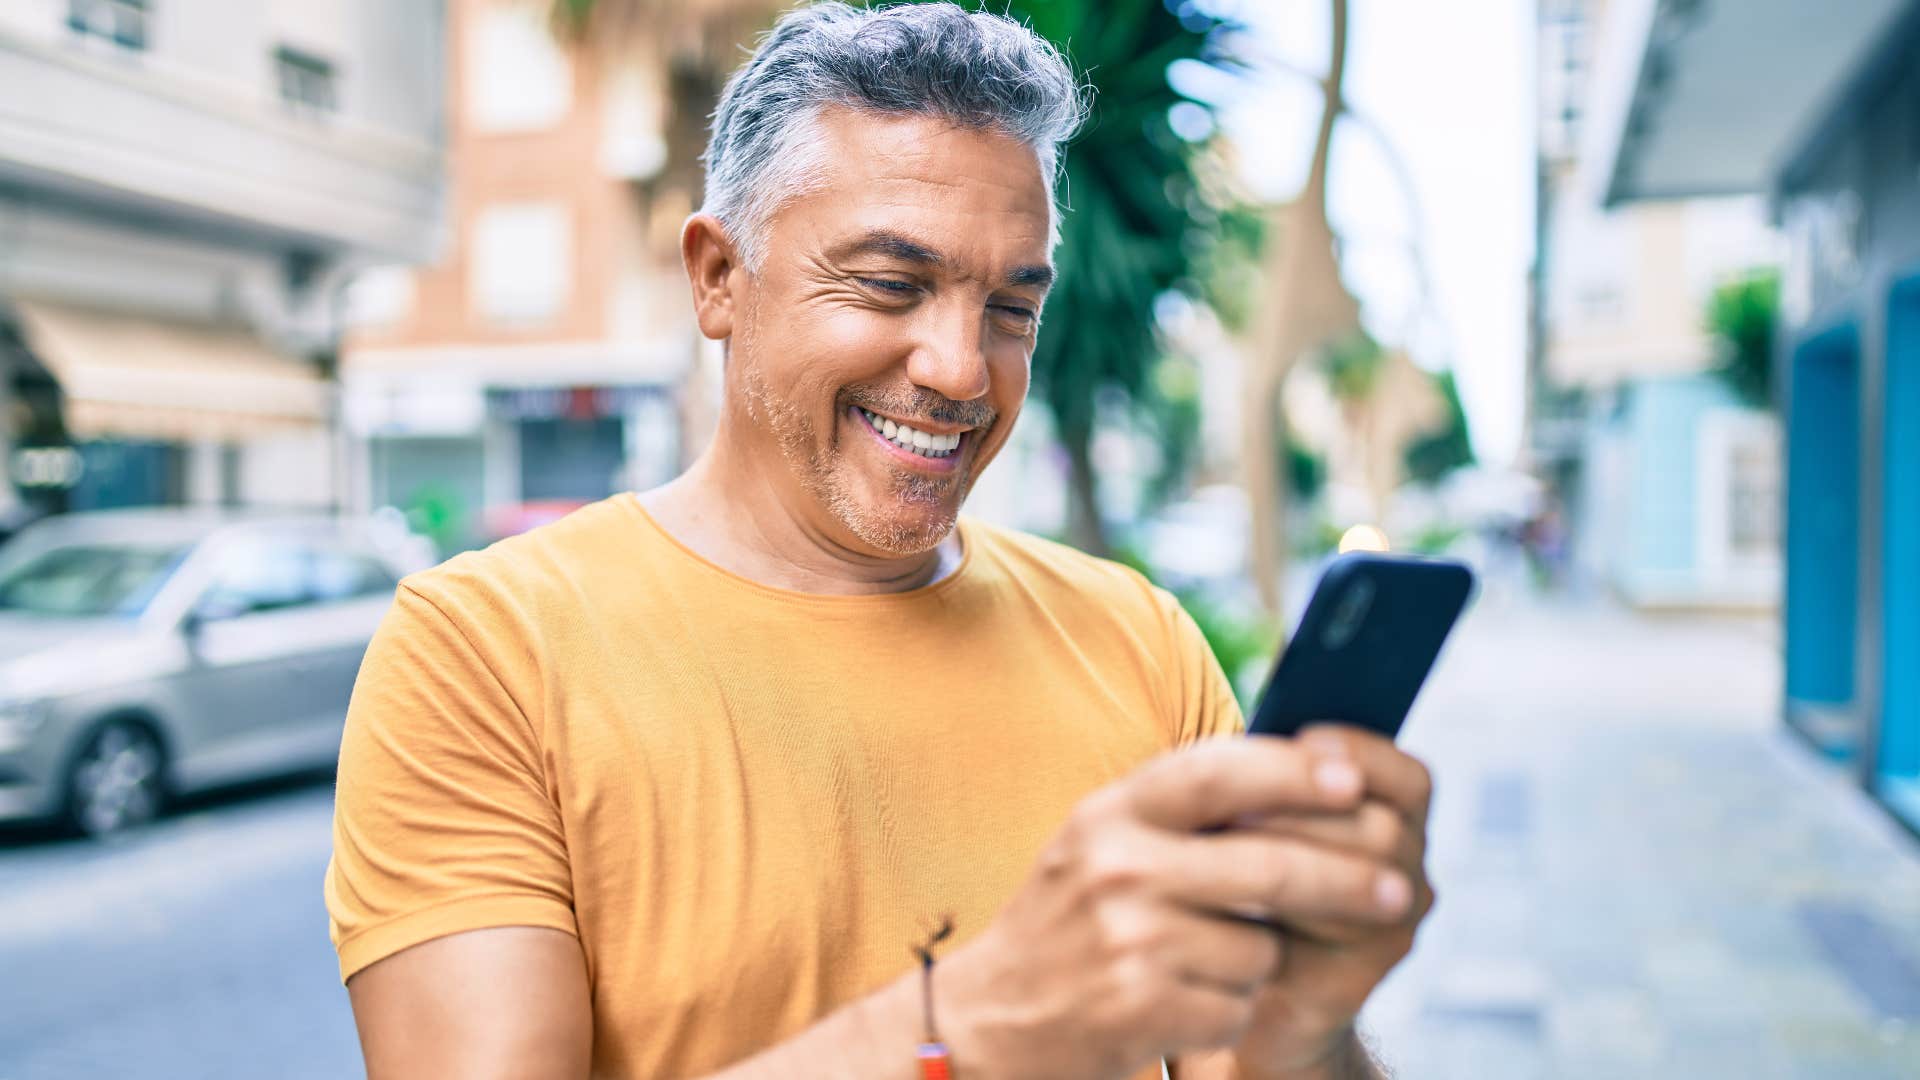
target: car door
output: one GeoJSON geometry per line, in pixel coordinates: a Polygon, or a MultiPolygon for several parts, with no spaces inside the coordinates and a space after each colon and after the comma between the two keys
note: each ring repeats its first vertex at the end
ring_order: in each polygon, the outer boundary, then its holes
{"type": "Polygon", "coordinates": [[[373,634],[390,606],[398,580],[391,566],[372,553],[341,545],[323,544],[310,549],[311,590],[314,598],[308,615],[314,652],[311,659],[310,678],[314,709],[310,717],[312,727],[303,738],[304,753],[317,764],[336,759],[343,722],[360,665],[373,634]]]}
{"type": "Polygon", "coordinates": [[[198,783],[232,782],[265,775],[286,767],[286,733],[308,725],[317,706],[312,685],[315,645],[307,616],[312,605],[310,553],[304,546],[263,535],[236,541],[220,551],[219,568],[189,616],[188,645],[193,658],[180,683],[179,706],[201,735],[192,771],[198,783]]]}

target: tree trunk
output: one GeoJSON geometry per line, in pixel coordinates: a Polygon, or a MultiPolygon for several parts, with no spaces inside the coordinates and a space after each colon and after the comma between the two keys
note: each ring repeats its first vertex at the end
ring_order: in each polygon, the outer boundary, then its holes
{"type": "Polygon", "coordinates": [[[1263,608],[1278,617],[1284,601],[1284,575],[1289,553],[1285,525],[1287,484],[1279,466],[1284,446],[1281,387],[1301,355],[1357,321],[1357,306],[1341,281],[1325,209],[1325,189],[1333,128],[1343,107],[1342,93],[1348,32],[1348,0],[1330,0],[1332,20],[1330,66],[1323,88],[1323,103],[1307,180],[1299,196],[1278,215],[1277,255],[1269,262],[1273,295],[1248,359],[1243,426],[1243,466],[1251,514],[1252,570],[1263,608]]]}
{"type": "Polygon", "coordinates": [[[1091,457],[1092,425],[1062,424],[1058,434],[1069,458],[1067,536],[1069,543],[1083,551],[1101,557],[1110,557],[1111,551],[1099,511],[1097,481],[1091,457]]]}
{"type": "Polygon", "coordinates": [[[1288,555],[1287,530],[1287,504],[1290,479],[1281,464],[1285,442],[1285,421],[1281,410],[1278,386],[1267,371],[1251,368],[1243,424],[1243,453],[1246,483],[1250,494],[1250,541],[1251,569],[1263,609],[1277,615],[1283,598],[1283,577],[1288,555]]]}

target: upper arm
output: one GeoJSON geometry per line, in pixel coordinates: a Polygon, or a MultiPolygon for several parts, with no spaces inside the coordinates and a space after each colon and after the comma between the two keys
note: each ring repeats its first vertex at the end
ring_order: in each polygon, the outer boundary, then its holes
{"type": "Polygon", "coordinates": [[[339,764],[331,858],[324,889],[343,979],[412,948],[452,934],[501,927],[544,927],[567,936],[577,933],[565,832],[541,737],[508,688],[528,678],[514,667],[514,634],[483,610],[460,610],[458,622],[425,596],[403,585],[362,666],[349,710],[339,764]]]}
{"type": "Polygon", "coordinates": [[[538,927],[504,927],[454,934],[405,949],[358,971],[347,984],[370,1080],[448,1077],[529,1080],[579,1080],[589,1074],[592,1025],[587,975],[579,942],[568,933],[538,927]]]}

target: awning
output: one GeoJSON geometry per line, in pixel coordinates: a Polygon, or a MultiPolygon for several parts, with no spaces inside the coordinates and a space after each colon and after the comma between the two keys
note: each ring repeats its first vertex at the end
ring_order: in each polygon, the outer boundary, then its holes
{"type": "Polygon", "coordinates": [[[324,426],[329,416],[330,387],[308,363],[276,353],[250,331],[240,326],[179,321],[78,307],[48,301],[14,298],[11,303],[20,320],[30,351],[63,388],[67,432],[75,439],[120,438],[174,441],[244,441],[273,433],[324,426]]]}
{"type": "Polygon", "coordinates": [[[1746,0],[1706,3],[1695,0],[1613,0],[1593,73],[1585,159],[1602,170],[1596,188],[1607,206],[1637,200],[1767,192],[1789,156],[1825,118],[1852,73],[1908,9],[1908,0],[1856,0],[1826,4],[1813,0],[1746,0]]]}

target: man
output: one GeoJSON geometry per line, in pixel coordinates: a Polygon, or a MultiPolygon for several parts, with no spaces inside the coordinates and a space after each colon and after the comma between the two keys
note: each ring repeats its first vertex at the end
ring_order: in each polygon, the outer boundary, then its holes
{"type": "Polygon", "coordinates": [[[561,522],[407,579],[360,673],[342,751],[329,910],[371,1077],[913,1077],[921,1038],[943,1041],[959,1077],[1047,1078],[1155,1076],[1269,1078],[1374,1075],[1351,1025],[1370,990],[1406,952],[1431,896],[1422,868],[1428,775],[1385,741],[1328,728],[1291,740],[1229,738],[1242,719],[1202,637],[1172,599],[1126,569],[957,516],[971,483],[1004,444],[1019,413],[1051,269],[1057,149],[1081,118],[1080,91],[1058,53],[1014,22],[941,4],[866,11],[830,3],[787,15],[728,86],[713,123],[706,207],[685,225],[682,248],[701,331],[728,344],[724,412],[711,450],[669,486],[592,505],[561,522]],[[913,953],[945,921],[955,929],[924,982],[913,953]]]}

